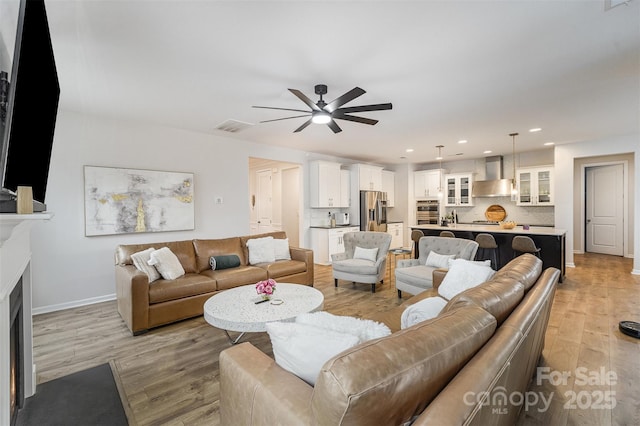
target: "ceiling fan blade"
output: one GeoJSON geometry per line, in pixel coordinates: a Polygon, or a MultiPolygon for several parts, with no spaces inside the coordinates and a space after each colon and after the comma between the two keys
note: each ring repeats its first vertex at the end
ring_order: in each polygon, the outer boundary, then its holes
{"type": "Polygon", "coordinates": [[[340,119],[359,123],[371,125],[374,125],[379,122],[376,120],[362,117],[339,114],[334,113],[333,116],[334,119],[340,119]]]}
{"type": "Polygon", "coordinates": [[[325,110],[330,112],[334,112],[337,108],[366,93],[367,92],[359,87],[355,87],[355,88],[344,94],[334,100],[330,102],[325,106],[325,110]]]}
{"type": "Polygon", "coordinates": [[[268,109],[279,110],[289,111],[300,112],[308,113],[311,111],[302,110],[298,109],[282,108],[276,107],[256,106],[252,106],[252,108],[268,109]]]}
{"type": "Polygon", "coordinates": [[[279,121],[290,119],[298,118],[303,117],[308,117],[309,115],[310,114],[307,114],[303,115],[293,116],[281,118],[268,120],[260,121],[260,123],[265,123],[279,121]]]}
{"type": "Polygon", "coordinates": [[[310,99],[300,91],[295,89],[288,89],[288,90],[301,100],[314,111],[320,111],[321,109],[310,99]]]}
{"type": "Polygon", "coordinates": [[[384,110],[388,110],[392,109],[392,103],[385,103],[383,104],[377,104],[357,106],[352,107],[340,108],[334,112],[344,114],[346,113],[361,112],[373,111],[384,110]]]}
{"type": "Polygon", "coordinates": [[[331,121],[328,123],[327,124],[330,129],[335,133],[338,133],[342,131],[342,130],[332,118],[331,121]]]}
{"type": "Polygon", "coordinates": [[[295,132],[293,133],[302,131],[304,129],[312,123],[312,121],[313,120],[309,119],[295,130],[293,131],[295,132]]]}

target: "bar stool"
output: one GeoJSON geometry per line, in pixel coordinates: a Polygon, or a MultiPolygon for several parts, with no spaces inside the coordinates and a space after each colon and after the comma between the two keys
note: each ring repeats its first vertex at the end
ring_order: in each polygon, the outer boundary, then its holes
{"type": "Polygon", "coordinates": [[[481,233],[476,236],[475,240],[478,244],[478,250],[476,256],[476,260],[486,260],[487,251],[489,251],[493,269],[497,270],[499,263],[499,253],[498,246],[492,234],[481,233]]]}
{"type": "Polygon", "coordinates": [[[439,235],[440,237],[455,238],[455,234],[453,232],[445,230],[446,231],[441,231],[439,235]]]}
{"type": "Polygon", "coordinates": [[[413,240],[414,254],[414,258],[417,259],[419,258],[419,242],[420,238],[424,236],[424,235],[423,231],[419,230],[412,230],[411,237],[412,242],[413,240]]]}
{"type": "Polygon", "coordinates": [[[526,236],[515,236],[512,241],[512,245],[513,255],[514,258],[524,253],[530,253],[535,255],[541,259],[540,253],[541,249],[536,246],[534,241],[530,237],[526,236]]]}

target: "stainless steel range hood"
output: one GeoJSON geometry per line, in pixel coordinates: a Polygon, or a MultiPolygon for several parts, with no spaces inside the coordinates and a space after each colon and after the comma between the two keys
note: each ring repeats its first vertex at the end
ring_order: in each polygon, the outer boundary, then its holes
{"type": "Polygon", "coordinates": [[[503,178],[503,156],[492,156],[485,159],[486,180],[473,182],[472,193],[472,197],[488,197],[511,196],[512,180],[503,178]]]}

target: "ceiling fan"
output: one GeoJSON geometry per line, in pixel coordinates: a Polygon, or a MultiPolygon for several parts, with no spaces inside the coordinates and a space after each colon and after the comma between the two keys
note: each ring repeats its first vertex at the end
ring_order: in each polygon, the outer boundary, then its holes
{"type": "Polygon", "coordinates": [[[392,104],[388,103],[356,106],[350,107],[342,107],[342,106],[367,92],[363,89],[356,87],[332,101],[328,103],[323,100],[323,95],[327,94],[327,86],[323,84],[319,84],[315,86],[315,92],[321,98],[315,103],[300,91],[295,89],[287,89],[308,106],[311,110],[294,109],[262,106],[253,106],[253,108],[258,108],[288,111],[301,112],[306,114],[270,120],[261,121],[260,123],[270,122],[310,116],[308,120],[296,129],[293,133],[301,131],[312,123],[321,124],[327,124],[330,129],[335,133],[341,132],[342,130],[335,121],[337,119],[350,121],[365,124],[374,125],[379,121],[372,119],[350,115],[350,113],[384,110],[392,109],[392,104]]]}

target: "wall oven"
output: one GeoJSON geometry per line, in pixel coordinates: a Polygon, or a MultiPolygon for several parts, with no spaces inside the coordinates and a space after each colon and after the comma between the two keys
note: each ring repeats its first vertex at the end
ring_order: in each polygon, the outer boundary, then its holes
{"type": "Polygon", "coordinates": [[[417,202],[416,220],[418,225],[425,224],[439,224],[439,200],[421,200],[417,202]]]}

